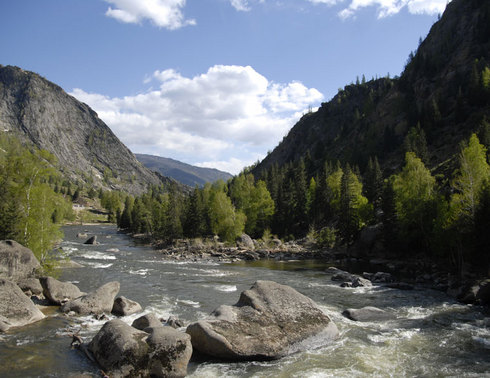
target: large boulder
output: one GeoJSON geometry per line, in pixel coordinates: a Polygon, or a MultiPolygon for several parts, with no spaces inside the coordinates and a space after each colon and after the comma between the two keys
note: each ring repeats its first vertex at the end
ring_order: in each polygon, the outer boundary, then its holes
{"type": "Polygon", "coordinates": [[[140,304],[136,302],[122,296],[115,299],[113,304],[112,313],[117,316],[126,316],[134,314],[143,310],[140,304]]]}
{"type": "Polygon", "coordinates": [[[36,270],[40,268],[40,264],[32,251],[13,240],[4,240],[0,242],[0,278],[4,278],[14,282],[33,276],[36,270]]]}
{"type": "Polygon", "coordinates": [[[120,290],[120,286],[119,282],[116,281],[110,282],[102,286],[96,290],[80,297],[66,303],[62,305],[61,310],[62,312],[67,313],[72,311],[79,315],[99,314],[106,313],[111,313],[114,303],[114,299],[120,290]]]}
{"type": "Polygon", "coordinates": [[[89,344],[88,348],[106,373],[113,377],[140,376],[165,377],[184,377],[187,373],[187,366],[192,354],[192,347],[189,335],[177,331],[169,327],[162,327],[148,328],[146,332],[135,329],[117,318],[106,323],[89,344]]]}
{"type": "Polygon", "coordinates": [[[0,331],[5,331],[12,327],[20,327],[35,322],[44,318],[43,314],[15,283],[4,279],[0,279],[0,331]]]}
{"type": "Polygon", "coordinates": [[[246,249],[253,250],[256,248],[252,239],[249,235],[245,234],[242,234],[237,240],[237,242],[238,246],[246,249]]]}
{"type": "Polygon", "coordinates": [[[233,306],[222,305],[211,314],[210,318],[189,325],[187,331],[191,336],[193,348],[201,353],[222,359],[235,360],[259,360],[276,359],[300,349],[309,342],[322,343],[338,336],[338,329],[328,316],[322,312],[312,300],[288,286],[269,281],[257,281],[250,290],[242,292],[239,301],[233,306]]]}
{"type": "Polygon", "coordinates": [[[185,377],[187,374],[187,366],[192,355],[192,350],[191,337],[187,334],[178,331],[171,327],[157,327],[155,328],[150,328],[150,335],[147,340],[147,344],[149,345],[151,352],[148,366],[148,370],[151,377],[185,377]]]}
{"type": "Polygon", "coordinates": [[[380,321],[396,319],[394,315],[388,312],[378,308],[369,306],[358,309],[346,309],[342,314],[346,317],[352,320],[357,321],[365,322],[380,321]]]}
{"type": "Polygon", "coordinates": [[[137,376],[139,371],[146,369],[149,358],[149,348],[146,342],[147,333],[133,328],[117,318],[106,323],[91,341],[88,346],[94,357],[104,371],[114,377],[137,376]]]}
{"type": "Polygon", "coordinates": [[[43,288],[43,294],[52,304],[56,305],[60,305],[66,302],[82,296],[84,293],[80,291],[78,287],[72,283],[59,281],[51,277],[41,277],[40,281],[43,288]]]}

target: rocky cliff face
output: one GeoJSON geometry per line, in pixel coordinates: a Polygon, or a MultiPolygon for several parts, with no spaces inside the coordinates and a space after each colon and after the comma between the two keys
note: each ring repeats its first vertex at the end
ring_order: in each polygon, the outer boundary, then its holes
{"type": "Polygon", "coordinates": [[[10,66],[0,66],[0,131],[16,135],[24,142],[33,144],[54,154],[58,159],[60,171],[71,179],[92,182],[97,187],[108,187],[127,191],[131,193],[141,193],[151,184],[160,184],[160,180],[155,174],[144,167],[90,107],[67,94],[63,89],[34,73],[10,66]],[[110,185],[104,182],[104,174],[114,177],[110,185]]]}
{"type": "Polygon", "coordinates": [[[490,87],[485,88],[483,81],[483,71],[490,66],[490,3],[478,0],[453,0],[448,6],[442,18],[434,24],[428,36],[420,45],[416,53],[412,53],[400,78],[386,78],[348,85],[328,102],[322,104],[318,111],[304,116],[290,131],[280,144],[252,171],[257,177],[273,165],[281,165],[302,158],[307,158],[313,174],[321,168],[325,160],[337,160],[365,167],[369,157],[377,156],[386,173],[396,171],[403,162],[404,151],[403,142],[409,130],[419,124],[426,136],[429,153],[427,164],[432,168],[442,171],[451,171],[455,163],[454,155],[459,149],[459,144],[480,128],[485,119],[490,119],[490,87]]]}

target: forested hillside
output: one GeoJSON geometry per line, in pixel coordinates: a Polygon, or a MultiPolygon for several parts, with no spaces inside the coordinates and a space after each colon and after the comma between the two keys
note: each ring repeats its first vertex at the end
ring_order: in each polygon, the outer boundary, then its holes
{"type": "Polygon", "coordinates": [[[400,78],[384,78],[367,81],[363,78],[341,90],[330,102],[324,103],[318,111],[304,115],[274,151],[262,161],[231,180],[197,189],[189,196],[151,192],[141,197],[128,199],[119,226],[135,232],[151,232],[158,238],[169,241],[177,238],[219,235],[223,240],[232,241],[244,231],[256,238],[270,239],[272,234],[287,239],[307,237],[321,247],[355,248],[364,229],[369,231],[371,242],[362,247],[361,254],[377,253],[386,256],[417,256],[441,259],[450,266],[460,269],[470,263],[484,272],[489,266],[490,192],[490,169],[488,161],[488,149],[490,145],[490,41],[490,2],[454,0],[415,53],[410,53],[406,68],[400,78]]]}

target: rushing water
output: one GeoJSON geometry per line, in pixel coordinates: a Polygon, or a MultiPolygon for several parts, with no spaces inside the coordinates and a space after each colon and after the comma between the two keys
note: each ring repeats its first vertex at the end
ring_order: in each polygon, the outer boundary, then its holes
{"type": "MultiPolygon", "coordinates": [[[[152,312],[163,318],[173,315],[188,323],[203,318],[220,304],[233,304],[238,300],[239,292],[249,288],[257,279],[270,280],[289,285],[313,299],[336,323],[340,331],[340,338],[336,341],[271,362],[222,363],[218,362],[190,362],[189,377],[360,377],[367,376],[390,377],[490,377],[490,318],[484,316],[479,308],[458,304],[441,292],[424,289],[401,291],[380,286],[369,288],[340,288],[325,271],[326,265],[316,262],[266,262],[243,263],[186,262],[165,260],[154,250],[138,245],[111,226],[71,226],[65,228],[65,239],[62,246],[72,260],[85,266],[65,270],[60,279],[73,282],[83,291],[91,291],[105,283],[116,280],[122,284],[120,294],[140,303],[145,313],[152,312]],[[368,305],[382,308],[395,314],[398,320],[376,323],[358,323],[344,318],[340,313],[346,308],[360,308],[368,305]],[[100,245],[82,245],[84,239],[77,239],[76,234],[86,230],[91,235],[96,235],[100,245]]],[[[0,377],[75,376],[100,376],[99,370],[80,351],[70,348],[71,338],[68,334],[79,331],[84,340],[90,340],[104,322],[89,317],[69,318],[58,313],[55,308],[49,310],[47,318],[30,326],[0,335],[0,377]]],[[[122,319],[129,323],[143,313],[122,319]]]]}

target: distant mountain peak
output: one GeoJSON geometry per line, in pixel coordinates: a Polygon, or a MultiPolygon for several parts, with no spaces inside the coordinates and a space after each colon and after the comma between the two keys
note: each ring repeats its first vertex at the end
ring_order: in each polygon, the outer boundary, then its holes
{"type": "Polygon", "coordinates": [[[156,171],[165,176],[170,177],[184,184],[192,187],[196,186],[203,186],[207,181],[211,183],[221,179],[226,182],[229,179],[233,177],[231,174],[212,168],[197,167],[169,158],[162,157],[144,154],[135,154],[139,161],[150,170],[156,171]]]}

